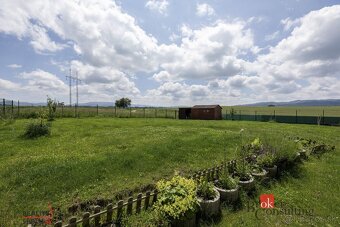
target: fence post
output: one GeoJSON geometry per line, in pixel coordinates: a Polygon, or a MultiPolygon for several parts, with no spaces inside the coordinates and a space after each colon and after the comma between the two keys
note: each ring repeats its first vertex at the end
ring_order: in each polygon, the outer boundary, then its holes
{"type": "Polygon", "coordinates": [[[133,197],[130,197],[128,200],[127,211],[127,215],[131,215],[132,214],[133,202],[133,197]]]}
{"type": "Polygon", "coordinates": [[[99,114],[99,108],[97,103],[97,117],[99,114]]]}
{"type": "Polygon", "coordinates": [[[325,124],[324,117],[324,108],[323,110],[322,120],[323,124],[322,122],[323,126],[325,124]]]}
{"type": "Polygon", "coordinates": [[[108,223],[112,222],[113,212],[113,207],[112,203],[111,203],[107,205],[107,216],[106,223],[108,223]]]}
{"type": "MultiPolygon", "coordinates": [[[[94,225],[95,227],[99,227],[100,225],[100,219],[101,221],[100,215],[96,215],[98,216],[94,217],[94,225]]],[[[94,210],[94,214],[96,214],[100,213],[101,207],[99,206],[95,206],[94,210]]]]}
{"type": "Polygon", "coordinates": [[[137,196],[136,212],[137,214],[140,213],[141,209],[142,195],[142,193],[139,193],[137,196]]]}
{"type": "Polygon", "coordinates": [[[150,195],[150,191],[147,191],[146,194],[144,206],[144,209],[147,210],[149,206],[150,195]]]}
{"type": "Polygon", "coordinates": [[[77,218],[75,217],[71,217],[69,220],[69,227],[76,227],[77,223],[76,225],[77,218]]]}
{"type": "Polygon", "coordinates": [[[117,205],[117,215],[116,222],[119,223],[121,222],[122,216],[123,202],[124,204],[123,200],[120,200],[117,205]]]}
{"type": "Polygon", "coordinates": [[[295,117],[296,123],[298,123],[297,116],[297,109],[296,111],[296,119],[295,117]]]}
{"type": "Polygon", "coordinates": [[[5,105],[6,105],[5,99],[3,99],[3,116],[7,115],[6,114],[6,109],[5,105]]]}
{"type": "Polygon", "coordinates": [[[89,212],[85,212],[83,215],[82,221],[83,219],[82,226],[85,227],[89,227],[90,225],[90,221],[89,216],[90,218],[90,213],[89,212]]]}

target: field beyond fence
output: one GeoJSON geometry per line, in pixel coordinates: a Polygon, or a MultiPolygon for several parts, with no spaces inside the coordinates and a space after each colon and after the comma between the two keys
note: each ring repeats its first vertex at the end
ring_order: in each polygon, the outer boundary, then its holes
{"type": "MultiPolygon", "coordinates": [[[[340,106],[323,106],[279,107],[259,107],[237,106],[224,106],[222,110],[223,119],[228,120],[265,121],[272,121],[282,123],[296,123],[307,124],[330,125],[340,125],[340,106]]],[[[109,107],[95,106],[71,106],[59,105],[56,110],[55,117],[59,118],[82,117],[107,117],[130,118],[163,118],[178,119],[178,108],[147,107],[143,108],[139,107],[123,108],[117,108],[113,106],[109,107]]],[[[3,118],[9,117],[16,118],[38,118],[41,110],[47,110],[47,106],[26,106],[20,105],[20,101],[8,100],[3,99],[0,105],[0,116],[3,118]]]]}

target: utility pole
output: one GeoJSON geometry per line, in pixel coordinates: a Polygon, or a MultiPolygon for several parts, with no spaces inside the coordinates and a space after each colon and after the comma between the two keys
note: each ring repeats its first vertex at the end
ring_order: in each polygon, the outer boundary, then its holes
{"type": "Polygon", "coordinates": [[[70,102],[70,108],[72,105],[72,89],[71,91],[72,83],[72,78],[73,80],[72,76],[72,72],[70,67],[69,72],[69,76],[66,76],[66,79],[69,80],[69,100],[70,98],[69,104],[70,102]]]}
{"type": "Polygon", "coordinates": [[[72,94],[71,90],[72,86],[72,80],[76,82],[76,104],[78,107],[78,101],[79,97],[78,92],[78,86],[79,82],[80,82],[82,81],[78,79],[78,71],[76,71],[76,77],[73,77],[72,74],[71,67],[70,69],[70,75],[65,77],[67,78],[66,79],[70,80],[69,81],[69,88],[70,102],[70,106],[72,106],[72,94]]]}

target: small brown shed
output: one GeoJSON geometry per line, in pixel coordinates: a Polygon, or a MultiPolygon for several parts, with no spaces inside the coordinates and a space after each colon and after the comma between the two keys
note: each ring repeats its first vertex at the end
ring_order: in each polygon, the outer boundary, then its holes
{"type": "Polygon", "coordinates": [[[196,105],[191,108],[179,108],[179,119],[192,119],[211,120],[221,120],[222,118],[222,107],[218,105],[196,105]]]}

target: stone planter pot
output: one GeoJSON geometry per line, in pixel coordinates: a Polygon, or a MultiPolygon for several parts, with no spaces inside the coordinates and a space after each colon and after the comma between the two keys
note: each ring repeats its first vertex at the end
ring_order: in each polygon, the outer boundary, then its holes
{"type": "Polygon", "coordinates": [[[230,190],[220,188],[215,186],[216,190],[220,193],[220,200],[223,201],[232,202],[230,203],[237,201],[239,197],[239,186],[238,186],[234,189],[228,189],[230,190]]]}
{"type": "Polygon", "coordinates": [[[210,200],[203,200],[203,199],[198,197],[198,200],[200,205],[201,211],[201,215],[204,217],[211,217],[216,216],[219,214],[220,210],[220,194],[214,187],[215,193],[216,191],[216,196],[214,199],[210,200]]]}
{"type": "Polygon", "coordinates": [[[173,220],[171,224],[171,227],[195,227],[196,225],[196,214],[191,217],[187,219],[183,220],[173,220]]]}
{"type": "Polygon", "coordinates": [[[251,179],[250,177],[250,180],[245,181],[241,180],[239,180],[239,184],[243,190],[248,191],[250,191],[254,189],[255,187],[255,182],[253,176],[250,175],[251,179]]]}
{"type": "Polygon", "coordinates": [[[272,167],[263,167],[268,173],[268,177],[269,177],[273,178],[277,176],[277,166],[275,165],[272,167]]]}
{"type": "Polygon", "coordinates": [[[252,172],[251,174],[255,179],[256,180],[260,182],[264,180],[267,176],[268,172],[264,169],[262,169],[262,172],[252,172]]]}

